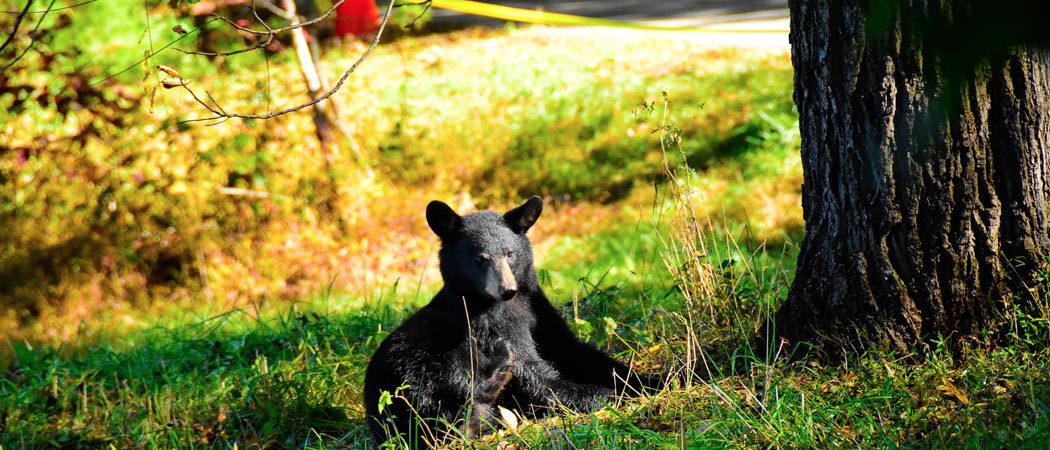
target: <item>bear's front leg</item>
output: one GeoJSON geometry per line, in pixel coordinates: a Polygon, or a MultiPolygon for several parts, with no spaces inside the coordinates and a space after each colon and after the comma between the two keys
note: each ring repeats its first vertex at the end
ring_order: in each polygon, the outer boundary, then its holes
{"type": "Polygon", "coordinates": [[[563,406],[576,411],[591,411],[599,408],[615,398],[615,393],[611,388],[593,384],[583,384],[564,379],[550,364],[536,356],[529,358],[525,357],[514,365],[514,391],[511,395],[516,403],[521,407],[539,408],[532,411],[544,415],[542,411],[563,406]]]}
{"type": "Polygon", "coordinates": [[[478,351],[478,369],[475,374],[472,399],[469,405],[470,409],[467,424],[466,432],[468,436],[476,436],[481,434],[482,426],[487,422],[491,423],[497,416],[497,411],[493,403],[512,378],[514,363],[514,356],[510,351],[509,345],[506,341],[500,340],[493,344],[491,348],[478,351]]]}
{"type": "Polygon", "coordinates": [[[592,411],[600,408],[607,402],[615,399],[614,390],[601,386],[580,384],[559,378],[546,381],[544,388],[543,397],[549,406],[564,406],[577,411],[592,411]]]}
{"type": "Polygon", "coordinates": [[[477,402],[492,403],[512,378],[514,363],[514,356],[511,352],[509,344],[503,339],[492,344],[490,348],[479,351],[478,363],[479,369],[475,379],[474,397],[477,402]]]}

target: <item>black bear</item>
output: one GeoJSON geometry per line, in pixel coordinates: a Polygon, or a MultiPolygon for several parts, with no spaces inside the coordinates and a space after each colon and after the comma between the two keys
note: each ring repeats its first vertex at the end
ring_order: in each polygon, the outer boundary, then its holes
{"type": "Polygon", "coordinates": [[[484,427],[494,427],[500,406],[530,417],[558,404],[579,410],[592,410],[618,395],[636,395],[646,388],[656,388],[662,377],[637,375],[629,368],[576,337],[539,287],[533,263],[532,247],[526,235],[544,209],[541,198],[535,197],[501,215],[490,210],[460,216],[444,203],[435,200],[426,207],[426,220],[441,241],[439,264],[444,286],[428,304],[410,317],[382,342],[368,365],[365,376],[364,397],[369,427],[377,445],[399,435],[411,447],[440,440],[451,425],[475,436],[484,427]],[[379,403],[384,391],[392,394],[382,407],[379,403]]]}

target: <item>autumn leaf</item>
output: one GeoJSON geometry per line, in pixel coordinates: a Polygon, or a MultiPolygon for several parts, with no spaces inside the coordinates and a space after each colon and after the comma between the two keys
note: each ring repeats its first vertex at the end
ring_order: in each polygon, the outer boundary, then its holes
{"type": "Polygon", "coordinates": [[[937,386],[937,390],[941,392],[944,397],[951,399],[963,405],[969,404],[969,399],[967,394],[958,388],[949,380],[945,378],[942,378],[942,383],[937,386]]]}

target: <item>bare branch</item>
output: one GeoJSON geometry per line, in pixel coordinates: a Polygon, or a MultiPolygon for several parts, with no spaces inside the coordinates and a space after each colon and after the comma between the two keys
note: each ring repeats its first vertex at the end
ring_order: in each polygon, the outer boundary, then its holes
{"type": "MultiPolygon", "coordinates": [[[[349,77],[357,68],[371,53],[377,47],[396,3],[391,1],[383,18],[376,34],[366,51],[345,71],[333,87],[315,98],[300,105],[264,114],[249,114],[229,113],[218,108],[209,105],[200,99],[192,89],[185,85],[183,86],[197,102],[205,108],[215,116],[183,120],[179,123],[225,120],[230,118],[251,119],[270,119],[304,109],[315,105],[326,100],[337,92],[349,77]]],[[[295,25],[274,30],[275,31],[296,29],[295,25]]],[[[299,28],[304,24],[315,22],[311,21],[299,24],[299,28]]],[[[332,9],[343,2],[339,0],[332,9]]],[[[228,19],[222,18],[221,20],[231,23],[228,19]]],[[[206,94],[210,96],[205,89],[206,94]]]]}
{"type": "Polygon", "coordinates": [[[17,33],[19,27],[22,21],[29,12],[28,11],[32,4],[33,0],[27,0],[26,5],[16,19],[14,26],[10,34],[0,46],[0,54],[7,47],[17,33]]]}
{"type": "MultiPolygon", "coordinates": [[[[316,19],[277,29],[270,28],[258,15],[253,1],[252,11],[256,18],[267,31],[260,31],[240,26],[226,17],[213,13],[210,20],[182,35],[155,51],[125,68],[89,84],[94,85],[102,83],[133,69],[187,37],[218,20],[223,22],[235,29],[251,34],[267,36],[267,40],[249,47],[229,52],[203,52],[175,49],[185,54],[209,56],[227,56],[251,51],[267,46],[278,33],[295,29],[321,22],[335,11],[336,7],[342,4],[346,0],[337,0],[333,5],[316,19]]],[[[77,5],[90,3],[98,0],[90,0],[77,5]]],[[[269,0],[255,0],[261,3],[265,2],[269,3],[269,0]]]]}
{"type": "MultiPolygon", "coordinates": [[[[46,17],[47,13],[51,11],[56,0],[52,0],[49,4],[47,9],[40,18],[33,30],[30,34],[31,40],[30,44],[17,56],[14,58],[7,64],[0,68],[0,71],[5,71],[15,64],[19,60],[31,49],[33,48],[36,42],[36,37],[39,30],[40,26],[46,17]]],[[[10,36],[14,36],[13,32],[10,36]]],[[[20,15],[19,22],[21,19],[20,15]]],[[[27,8],[28,10],[28,3],[27,8]]]]}
{"type": "Polygon", "coordinates": [[[271,2],[267,0],[257,0],[252,3],[260,5],[274,14],[285,19],[286,20],[291,21],[295,19],[295,17],[287,11],[277,6],[271,2]]]}
{"type": "Polygon", "coordinates": [[[424,6],[424,9],[416,15],[410,23],[403,26],[406,28],[414,28],[419,20],[425,16],[425,15],[430,9],[432,5],[431,1],[427,1],[418,5],[424,6]]]}
{"type": "MultiPolygon", "coordinates": [[[[75,4],[67,6],[56,8],[50,10],[30,11],[24,11],[22,12],[6,10],[8,11],[0,11],[0,13],[15,14],[22,14],[26,15],[31,14],[46,14],[50,12],[55,12],[74,8],[99,1],[100,0],[87,0],[80,3],[75,4]]],[[[30,1],[28,3],[32,3],[32,0],[28,0],[30,1]]]]}
{"type": "MultiPolygon", "coordinates": [[[[269,26],[258,14],[257,8],[255,6],[257,0],[253,0],[251,10],[256,20],[262,24],[269,32],[264,41],[258,40],[254,45],[237,50],[225,52],[207,52],[183,50],[176,48],[176,50],[189,55],[199,55],[212,57],[223,56],[229,56],[252,51],[269,46],[277,34],[269,26]]],[[[267,9],[274,8],[282,13],[274,13],[282,17],[286,17],[286,13],[265,0],[259,0],[259,4],[268,5],[267,9]]],[[[222,16],[212,14],[213,20],[217,19],[226,23],[230,24],[229,19],[222,16]]],[[[235,29],[238,26],[234,24],[235,29]]]]}
{"type": "Polygon", "coordinates": [[[141,65],[145,61],[149,60],[161,52],[174,45],[181,40],[195,33],[215,20],[213,19],[191,30],[155,51],[151,52],[143,58],[138,60],[133,64],[117,72],[89,84],[93,86],[107,81],[141,65]]]}
{"type": "MultiPolygon", "coordinates": [[[[321,22],[334,12],[337,7],[342,4],[346,0],[337,0],[332,6],[321,15],[314,19],[280,28],[276,29],[271,29],[267,26],[267,31],[261,31],[242,26],[227,18],[217,14],[212,14],[213,17],[226,23],[239,31],[257,35],[267,35],[284,32],[312,25],[321,22]]],[[[281,9],[266,0],[259,0],[260,4],[270,4],[266,8],[271,10],[275,9],[279,10],[281,9]]],[[[287,13],[274,13],[288,20],[287,13]]],[[[253,4],[253,10],[255,9],[253,4]]]]}

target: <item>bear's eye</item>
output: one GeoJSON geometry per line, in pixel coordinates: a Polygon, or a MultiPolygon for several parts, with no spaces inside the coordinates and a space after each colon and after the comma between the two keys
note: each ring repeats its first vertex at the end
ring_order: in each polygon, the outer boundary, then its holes
{"type": "Polygon", "coordinates": [[[513,257],[514,253],[513,251],[509,250],[505,250],[505,257],[508,258],[508,259],[513,257]]]}

